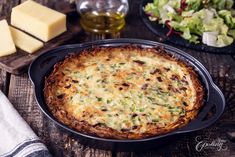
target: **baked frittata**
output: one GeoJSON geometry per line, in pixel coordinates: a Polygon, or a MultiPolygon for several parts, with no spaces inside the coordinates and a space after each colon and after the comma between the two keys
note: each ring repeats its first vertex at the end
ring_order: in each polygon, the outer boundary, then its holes
{"type": "Polygon", "coordinates": [[[119,139],[140,139],[167,133],[172,131],[187,124],[196,117],[200,108],[203,104],[204,91],[196,73],[191,67],[182,61],[167,53],[162,48],[143,48],[135,46],[124,46],[122,47],[100,47],[84,50],[80,53],[69,55],[62,61],[56,64],[52,72],[45,80],[44,96],[49,109],[56,118],[62,123],[82,133],[106,138],[119,139]]]}

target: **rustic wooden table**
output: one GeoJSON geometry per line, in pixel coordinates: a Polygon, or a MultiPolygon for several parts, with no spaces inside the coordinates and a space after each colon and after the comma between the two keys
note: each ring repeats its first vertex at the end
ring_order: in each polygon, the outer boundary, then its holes
{"type": "MultiPolygon", "coordinates": [[[[26,72],[20,76],[12,75],[2,70],[0,71],[0,88],[8,97],[14,106],[35,132],[42,140],[46,145],[51,153],[56,157],[71,156],[110,156],[117,157],[140,156],[152,157],[153,156],[175,156],[184,157],[203,156],[218,157],[222,156],[227,157],[231,156],[235,157],[235,143],[228,139],[226,132],[231,131],[235,131],[235,57],[231,55],[221,55],[211,54],[203,52],[199,52],[180,47],[177,48],[182,49],[196,58],[207,68],[216,83],[224,93],[226,100],[226,108],[221,118],[214,124],[208,128],[186,135],[174,142],[152,150],[141,152],[114,152],[101,150],[90,148],[80,144],[78,139],[74,138],[58,129],[57,126],[45,117],[38,107],[34,98],[34,90],[26,72]],[[197,151],[195,148],[198,143],[195,137],[199,137],[206,143],[216,142],[219,143],[223,143],[223,150],[216,149],[219,147],[204,147],[201,151],[197,151]],[[219,142],[218,139],[224,140],[219,142]]],[[[86,33],[81,37],[69,43],[78,43],[100,39],[109,38],[138,38],[158,41],[161,39],[154,35],[144,26],[138,15],[138,10],[141,0],[129,0],[130,10],[126,19],[127,24],[122,32],[114,35],[98,35],[86,33]]],[[[11,8],[20,3],[20,0],[0,0],[0,16],[9,15],[11,8]]],[[[36,0],[39,2],[53,8],[57,8],[62,1],[50,0],[36,0]]]]}

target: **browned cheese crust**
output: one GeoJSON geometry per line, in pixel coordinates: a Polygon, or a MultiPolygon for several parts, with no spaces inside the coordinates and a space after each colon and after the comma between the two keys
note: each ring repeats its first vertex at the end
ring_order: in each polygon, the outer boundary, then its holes
{"type": "Polygon", "coordinates": [[[45,80],[44,97],[50,111],[60,122],[81,133],[105,138],[120,139],[140,139],[165,134],[173,131],[178,128],[183,127],[196,117],[203,103],[204,91],[196,73],[193,68],[186,63],[165,52],[162,48],[142,48],[135,46],[124,46],[122,47],[99,47],[85,50],[78,54],[69,55],[62,61],[56,64],[52,72],[45,80]]]}

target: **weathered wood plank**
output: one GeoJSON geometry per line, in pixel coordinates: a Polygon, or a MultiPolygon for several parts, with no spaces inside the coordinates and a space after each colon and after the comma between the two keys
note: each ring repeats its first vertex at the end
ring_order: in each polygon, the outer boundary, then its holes
{"type": "MultiPolygon", "coordinates": [[[[17,49],[17,53],[8,56],[2,57],[0,59],[0,68],[10,73],[15,74],[21,74],[21,73],[26,71],[29,64],[39,55],[47,51],[52,48],[62,44],[72,39],[81,34],[81,28],[79,25],[78,19],[78,15],[77,14],[73,14],[69,16],[67,16],[67,31],[61,35],[45,43],[44,42],[44,47],[32,54],[22,51],[24,50],[17,49]]],[[[43,4],[47,4],[53,8],[55,8],[65,13],[70,14],[72,10],[70,8],[70,4],[67,2],[63,2],[57,3],[54,1],[39,1],[43,4]]],[[[9,24],[10,24],[10,15],[5,19],[7,19],[9,24]]]]}
{"type": "MultiPolygon", "coordinates": [[[[182,157],[195,156],[211,156],[215,157],[226,156],[235,156],[235,144],[230,141],[229,140],[226,135],[226,131],[231,130],[235,131],[234,125],[230,124],[235,120],[235,88],[235,63],[231,56],[227,55],[218,55],[195,51],[173,45],[181,49],[190,54],[200,61],[208,70],[212,77],[215,82],[223,92],[226,98],[227,105],[225,111],[223,115],[218,122],[210,127],[194,133],[186,135],[182,138],[178,140],[150,151],[139,152],[125,153],[121,152],[117,153],[117,157],[142,156],[178,156],[182,157]],[[196,151],[195,147],[197,143],[194,139],[198,136],[201,136],[203,140],[207,140],[210,142],[219,138],[226,140],[226,145],[229,149],[225,151],[216,151],[216,148],[207,149],[200,152],[196,151]]],[[[161,42],[161,38],[155,35],[145,27],[144,28],[141,20],[136,18],[138,14],[140,1],[132,1],[129,13],[126,19],[127,24],[125,28],[121,33],[121,37],[128,37],[146,39],[161,42]]],[[[167,44],[171,43],[166,42],[167,44]]]]}
{"type": "MultiPolygon", "coordinates": [[[[32,128],[35,132],[45,143],[53,155],[58,157],[62,156],[64,157],[69,156],[67,157],[74,156],[95,156],[106,157],[111,156],[111,151],[106,151],[88,148],[84,146],[79,143],[78,139],[74,138],[67,134],[62,132],[55,124],[48,120],[48,118],[43,115],[36,103],[34,99],[34,93],[33,88],[28,78],[27,74],[22,74],[24,75],[18,76],[12,75],[9,91],[9,98],[21,115],[27,122],[32,128]]],[[[61,3],[55,3],[59,1],[38,0],[40,3],[59,10],[64,7],[61,3]]],[[[70,40],[70,43],[77,43],[81,37],[77,37],[76,42],[70,40]]],[[[5,78],[2,79],[5,80],[5,78]]]]}
{"type": "MultiPolygon", "coordinates": [[[[59,36],[45,43],[44,42],[44,46],[36,52],[35,52],[32,54],[30,54],[22,50],[17,48],[17,52],[14,54],[8,56],[0,57],[0,68],[10,73],[15,74],[20,74],[26,71],[28,66],[36,57],[45,52],[55,47],[65,43],[70,40],[71,40],[77,36],[79,36],[82,30],[81,31],[81,27],[79,27],[78,22],[76,23],[72,22],[70,17],[69,19],[68,17],[67,27],[67,31],[62,34],[59,36]]],[[[8,21],[10,21],[9,17],[8,19],[7,17],[8,21]]],[[[74,18],[71,19],[74,21],[74,18]]]]}
{"type": "Polygon", "coordinates": [[[9,87],[10,79],[11,74],[5,71],[0,69],[0,90],[2,90],[2,91],[5,95],[9,95],[8,94],[9,87]]]}
{"type": "MultiPolygon", "coordinates": [[[[122,152],[113,152],[94,149],[89,148],[80,144],[78,140],[63,132],[44,116],[37,105],[34,99],[34,94],[32,86],[26,74],[19,76],[12,75],[10,80],[9,97],[10,100],[23,117],[30,125],[36,133],[45,143],[54,156],[78,156],[85,157],[96,156],[139,157],[144,156],[148,157],[163,156],[177,156],[184,157],[193,156],[197,157],[202,156],[217,157],[226,156],[235,156],[235,143],[229,141],[226,135],[226,131],[234,131],[235,115],[235,61],[230,56],[222,55],[217,55],[194,51],[180,47],[177,47],[192,55],[202,63],[208,70],[216,83],[222,90],[225,95],[227,104],[225,111],[220,120],[210,127],[184,136],[181,138],[172,142],[152,150],[141,152],[132,152],[128,153],[122,152]],[[199,136],[204,140],[210,142],[219,138],[226,140],[225,146],[227,147],[227,151],[218,151],[214,148],[205,149],[200,152],[196,151],[195,147],[197,143],[194,139],[199,136]]],[[[138,17],[138,12],[140,0],[135,0],[129,1],[130,5],[130,11],[127,18],[127,25],[121,33],[113,36],[101,35],[96,35],[88,33],[84,35],[85,41],[90,41],[99,39],[112,38],[126,37],[139,38],[160,41],[160,38],[156,36],[146,28],[138,17]]],[[[51,3],[46,0],[40,0],[39,2],[53,6],[55,2],[51,3]]],[[[4,82],[5,78],[4,75],[0,76],[4,82]]],[[[76,43],[78,40],[70,42],[76,43]]]]}
{"type": "MultiPolygon", "coordinates": [[[[67,7],[69,4],[69,3],[71,4],[76,0],[67,0],[59,1],[59,4],[57,0],[33,0],[41,4],[54,9],[60,11],[67,7]]],[[[21,0],[20,3],[22,3],[27,0],[21,0]]]]}
{"type": "Polygon", "coordinates": [[[4,73],[0,68],[0,90],[3,90],[5,80],[4,73]]]}
{"type": "Polygon", "coordinates": [[[16,6],[19,2],[19,0],[0,0],[0,17],[3,16],[9,16],[9,15],[11,11],[12,7],[16,6]]]}
{"type": "Polygon", "coordinates": [[[50,151],[54,156],[60,157],[83,156],[94,156],[107,157],[111,156],[111,151],[106,151],[95,149],[87,148],[79,143],[79,140],[76,138],[71,136],[57,127],[55,124],[46,117],[43,114],[40,110],[34,98],[34,90],[30,81],[28,78],[27,74],[22,74],[24,75],[18,76],[12,75],[11,80],[9,91],[9,99],[20,114],[22,116],[35,132],[42,140],[46,145],[50,151]]]}

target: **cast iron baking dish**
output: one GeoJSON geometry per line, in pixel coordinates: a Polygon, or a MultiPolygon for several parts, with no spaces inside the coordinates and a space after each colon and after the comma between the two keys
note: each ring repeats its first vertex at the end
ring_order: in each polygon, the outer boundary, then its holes
{"type": "Polygon", "coordinates": [[[151,41],[135,39],[111,39],[107,40],[103,40],[85,43],[81,44],[69,45],[62,46],[51,50],[37,57],[34,61],[30,66],[29,71],[29,76],[35,88],[35,92],[36,100],[43,113],[56,124],[64,130],[61,131],[66,131],[77,137],[81,143],[94,147],[103,149],[116,150],[128,151],[142,149],[140,150],[147,149],[161,145],[167,141],[185,133],[191,132],[206,128],[212,124],[220,117],[223,112],[225,105],[225,101],[224,97],[222,93],[219,89],[213,82],[211,77],[209,73],[203,65],[197,60],[188,54],[180,50],[170,46],[163,44],[151,41]],[[107,139],[93,136],[81,133],[74,130],[61,123],[50,113],[46,104],[44,100],[44,93],[43,95],[44,83],[45,77],[49,75],[52,70],[54,65],[58,62],[63,60],[68,54],[73,53],[79,53],[83,50],[88,48],[97,47],[112,47],[123,46],[125,45],[136,45],[142,47],[164,47],[166,52],[172,54],[178,58],[184,61],[188,64],[192,66],[197,72],[204,87],[206,92],[206,95],[203,108],[202,108],[197,117],[197,118],[184,127],[163,135],[143,139],[133,140],[125,140],[107,139]],[[212,109],[215,110],[209,118],[207,115],[212,109]]]}

